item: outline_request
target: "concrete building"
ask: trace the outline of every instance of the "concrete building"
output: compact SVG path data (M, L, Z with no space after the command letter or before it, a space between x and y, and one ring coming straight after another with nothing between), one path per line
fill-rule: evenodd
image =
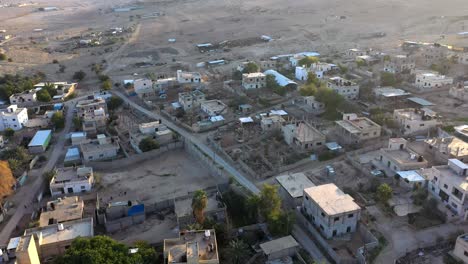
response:
M117 137L113 137L109 138L102 134L98 135L96 140L92 140L86 143L80 145L81 150L83 157L86 162L112 159L117 157L117 153L120 148Z
M364 50L359 49L355 48L351 48L353 49L348 49L345 54L346 58L350 59L354 59L358 56L363 56L367 54L368 53Z
M187 92L179 93L179 103L185 111L191 111L191 110L200 106L201 102L205 101L205 94L198 90L195 90L191 92Z
M273 60L260 60L258 63L259 66L261 70L276 69L277 67L277 61Z
M21 93L17 93L12 95L9 97L10 103L10 104L15 105L24 105L31 104L35 102L37 102L36 90L32 89L32 90L25 91Z
M103 109L106 114L108 112L107 108L107 104L105 100L101 98L95 98L97 99L92 99L82 100L77 103L76 108L76 113L77 117L83 118L85 115L94 114L94 111L99 109Z
M419 53L420 53L422 59L422 63L426 66L428 67L434 64L438 64L439 63L443 60L447 58L448 54L448 48L444 46L437 44L433 44L429 45L425 45L421 48Z
M388 60L384 61L384 71L387 72L394 73L392 74L406 72L410 73L411 71L415 69L415 60L411 57L406 56L408 55L395 55L390 57Z
M298 80L302 81L306 81L308 79L309 73L309 69L305 67L300 66L296 66L298 67L295 67L295 78Z
M103 108L98 108L100 109L93 110L89 112L86 112L82 118L82 128L83 132L90 136L95 136L99 133L104 133L106 128L108 119L108 115L105 109Z
M156 97L157 93L153 86L153 81L149 79L136 79L133 84L134 90L138 97L142 99L148 98L152 98Z
M448 77L435 72L420 71L416 73L415 83L414 84L417 88L425 90L434 88L438 88L453 84L453 78Z
M458 99L463 101L468 102L468 86L462 85L464 84L460 84L449 89L449 96L451 96L453 98Z
M303 212L310 224L307 228L317 228L323 236L327 239L340 236L348 233L355 232L360 218L361 209L354 201L352 197L341 190L334 184L330 183L304 189Z
M135 200L131 201L120 201L114 202L107 204L104 209L105 213L101 216L98 211L97 215L98 219L102 219L107 232L116 232L129 227L133 225L141 224L146 220L146 216L145 205L139 201Z
M50 191L52 196L56 196L70 194L78 194L83 192L87 192L91 190L94 184L94 174L92 168L82 166L84 167L72 168L64 168L56 169L54 177L50 180Z
M200 83L202 82L201 74L197 72L185 72L181 70L177 70L177 82L180 84Z
M70 134L71 144L74 146L79 146L81 144L86 142L87 140L87 134L84 132L74 132Z
M274 115L270 113L266 113L268 114L261 115L260 125L262 129L263 132L267 131L280 130L285 121L283 117L279 115Z
M171 239L165 239L163 248L164 256L164 263L191 264L218 264L220 263L218 255L218 251L215 230L211 229L212 230L186 231L179 232L179 238Z
M34 154L42 153L45 152L50 143L50 141L52 137L52 131L50 130L38 130L28 145L28 149L29 153Z
M302 205L303 199L303 190L316 185L303 173L293 173L291 174L287 174L275 177L277 182L278 182L280 186L279 193L283 199L283 205L291 208L295 208Z
M468 234L464 234L459 236L458 236L456 240L454 249L452 253L452 256L456 257L455 258L463 263L468 263Z
M398 109L394 110L393 117L400 127L400 132L404 135L409 135L426 132L430 129L435 128L439 123L437 116L435 112L427 108L418 109L412 108L407 108L405 109Z
M411 94L405 91L405 90L392 87L389 86L387 87L374 88L373 91L376 98L377 99L390 101L396 99L400 99L406 97L410 95Z
M369 119L365 117L359 117L355 114L343 114L343 120L335 121L337 127L336 131L338 136L340 137L340 141L344 144L355 144L367 140L380 137L381 133L381 126Z
M466 220L468 212L468 205L467 201L468 187L466 183L468 178L468 165L456 159L448 159L448 165L434 166L432 168L421 170L421 174L428 180L428 188L430 193L444 204L453 212Z
M336 77L331 77L327 83L328 87L344 97L345 98L350 100L357 99L359 95L359 85L351 81L350 81L338 76L334 76Z
M130 131L130 143L137 153L143 153L139 147L140 142L145 138L150 137L157 141L161 145L169 143L173 140L174 133L165 125L159 120L154 122L144 123L139 124L139 128L138 131Z
M207 192L207 205L204 211L205 218L209 218L218 223L226 223L227 217L226 207L222 200L221 194L220 194L217 189L214 191ZM190 225L196 222L196 220L193 214L193 210L191 205L193 197L190 195L182 197L176 198L174 202L174 210L177 218L177 222L180 230L186 229Z
M20 238L19 242L15 250L16 259L15 264L40 264L39 251L39 250L36 246L36 244L33 236L32 235L28 235Z
M54 224L62 223L70 221L78 220L83 218L84 208L84 202L80 197L76 196L67 197L59 198L57 200L51 201L47 203L46 211L43 211L40 216L39 222L39 226L42 227Z
M262 88L266 87L266 75L260 72L256 72L258 73L246 73L242 74L242 85L246 90Z
M290 146L294 146L302 150L315 149L319 148L325 145L326 139L325 135L317 129L308 123L302 122L297 123L284 125L282 129L284 141Z
M399 171L417 170L418 169L425 168L428 166L428 162L423 157L407 147L407 141L403 138L390 138L389 140L388 147L380 149L380 154L378 160L380 167L384 168L389 176L393 176Z
M457 159L463 162L468 162L468 143L455 136L449 137L443 137L433 138L425 140L426 146L426 151L432 154L433 158L438 162L447 163L449 159Z
M308 107L309 108L311 112L319 114L325 111L325 104L316 100L317 99L313 96L307 96L303 97L306 107Z
M27 109L25 108L20 108L19 109L17 105L11 105L4 109L0 109L0 116L1 120L0 125L0 131L4 131L5 129L10 128L16 131L22 129L24 125L28 122L28 116Z
M228 106L221 101L219 100L207 100L202 102L201 102L200 106L202 111L211 117L212 116L216 116L221 115L226 113L228 109Z
M299 248L299 244L291 235L287 236L276 239L263 243L259 245L265 255L269 261L281 259L285 257L291 257L295 256Z

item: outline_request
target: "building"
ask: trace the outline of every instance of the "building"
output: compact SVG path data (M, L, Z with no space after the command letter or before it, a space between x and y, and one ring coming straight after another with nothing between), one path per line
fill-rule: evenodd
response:
M211 117L212 116L216 116L221 115L226 113L228 109L228 106L221 101L219 100L207 100L202 102L201 102L200 106L202 111Z
M0 125L0 131L4 131L5 129L10 128L16 131L22 129L24 125L28 122L28 116L27 109L25 108L20 108L19 109L17 105L10 105L5 109L1 109L0 112L0 116L1 120Z
M276 239L263 243L259 245L265 255L269 261L281 259L285 257L291 257L295 256L299 248L299 244L291 235L287 236Z
M152 98L156 97L157 93L153 86L153 81L149 79L136 79L133 84L134 90L137 95L142 99L148 98Z
M444 75L442 75L436 72L418 71L416 74L415 82L414 84L417 88L422 89L427 89L438 88L449 85L453 84L453 78L448 77Z
M428 45L424 45L420 50L420 54L422 58L422 63L426 66L431 66L431 65L440 63L442 61L447 58L448 52L448 48L444 46L437 44L433 43L435 44Z
M393 117L398 124L400 128L400 132L405 135L408 135L425 132L431 129L436 127L439 123L437 116L435 112L427 108L418 109L412 108L407 108L403 109L398 109L394 110Z
M284 118L280 115L275 115L270 113L266 113L266 114L261 115L260 125L262 129L263 132L268 131L279 130L281 129L284 122L285 122Z
M36 243L33 236L31 235L26 235L28 236L24 236L19 239L17 247L15 249L16 260L15 263L18 264L40 264L39 251L37 247L36 248Z
M47 85L51 85L56 90L57 94L63 97L64 97L74 92L76 88L78 85L77 83L59 82L42 82L35 85L34 86L35 90L37 91L44 88Z
M96 99L91 99L83 100L79 101L76 106L76 113L77 117L83 118L86 115L93 115L95 110L102 109L104 110L104 114L108 112L107 108L107 104L105 100L102 98L94 98Z
M346 58L350 59L354 59L358 56L363 56L367 54L368 53L364 50L359 49L355 48L351 48L353 49L348 49L345 54Z
M304 189L303 212L310 224L308 224L307 228L317 228L324 237L328 239L356 231L361 212L361 208L354 201L352 197L341 190L334 184L330 183Z
M407 147L407 141L403 138L390 138L389 140L388 147L380 149L380 154L378 160L380 166L392 174L387 173L387 175L391 176L395 175L398 171L404 171L415 170L428 167L428 162L422 156L413 151Z
M49 261L55 257L65 254L66 249L68 249L74 240L79 237L85 238L94 236L93 218L86 218L78 220L40 227L27 229L21 239L26 239L27 236L34 238L39 257L40 257L41 261Z
M454 249L451 255L455 257L455 258L463 263L468 263L468 234L464 234L457 237Z
M277 83L279 85L282 87L289 87L293 90L295 90L297 87L297 83L291 80L285 76L274 70L268 70L263 73L266 75L270 75L274 76Z
M106 207L99 211L103 211L105 212L101 218L100 212L97 213L98 219L102 219L102 223L103 223L105 227L107 232L116 232L131 226L143 223L146 219L145 205L139 201L135 200L130 201L119 201L110 203L106 205Z
M49 145L52 135L52 131L50 130L38 130L28 145L28 151L32 154L36 154L40 153L45 152L47 148Z
M227 219L226 207L222 200L221 194L220 194L217 189L214 191L207 192L207 205L204 211L205 218L208 218L218 223L226 223ZM186 228L190 225L196 222L196 220L194 217L193 210L191 205L193 196L188 195L182 197L176 198L174 202L174 210L177 218L177 222L180 230L182 230Z
M392 87L381 87L379 88L375 88L373 89L375 97L378 99L383 100L391 100L397 98L399 98L398 99L409 95L411 94L405 91L405 90Z
M68 168L64 168L56 169L54 177L50 180L50 191L52 196L56 196L70 194L78 194L83 192L87 192L91 190L94 184L94 175L92 167L82 167L74 168L75 167Z
M10 104L15 105L20 105L31 104L35 102L37 102L36 90L35 89L31 89L33 90L30 90L19 93L14 94L9 97L10 103Z
M80 146L83 157L86 162L92 161L107 160L117 157L117 153L120 148L117 137L113 137L109 138L102 134L98 135L96 140L92 140L86 143L81 144Z
M437 162L445 163L448 162L448 159L457 159L463 162L468 162L468 143L455 136L451 136L449 137L443 137L433 138L425 140L426 146L426 151L432 154L434 158Z
M359 95L359 85L351 81L350 81L338 76L334 76L336 77L331 77L327 83L328 87L344 97L344 98L352 100L353 99L357 99Z
M325 73L333 70L337 68L339 68L334 64L319 62L318 62L310 65L310 67L301 66L297 66L295 69L295 75L296 79L303 81L307 80L310 73L314 73L317 78L321 79L323 78Z
M258 73L246 73L242 74L242 85L246 90L253 89L263 88L266 87L266 75L260 72L256 72Z
M55 224L82 219L84 211L84 202L80 197L76 196L67 197L59 198L57 200L51 201L47 203L46 211L43 211L40 216L39 222L39 226L42 227Z
M285 141L288 145L297 147L304 150L312 149L316 149L321 147L325 145L326 138L324 134L310 124L303 122L299 122L294 124L288 124L282 127L283 137Z
M201 74L197 72L185 72L181 70L177 70L177 82L180 84L200 83L202 82Z
M468 125L459 125L461 126L456 126L454 127L455 131L455 135L457 136L461 139L466 142L468 142Z
M464 84L460 84L451 88L450 87L449 94L450 96L457 99L468 102L468 86L462 85Z
M303 190L316 185L311 181L309 179L304 173L293 173L291 174L282 175L276 177L276 180L282 188L279 189L279 193L283 199L283 204L289 207L294 208L301 205L303 200Z
M265 70L272 69L276 69L277 67L277 61L273 60L260 60L258 64L260 68L260 69Z
M130 143L137 153L143 153L139 147L140 142L145 138L150 137L157 141L160 145L168 143L174 140L173 139L174 133L165 125L159 120L152 122L139 124L139 128L138 131L134 131L130 132Z
M104 133L107 125L108 115L106 112L105 108L98 108L100 109L92 110L90 111L85 113L82 117L82 128L83 132L90 136L95 136L99 133Z
M67 150L67 151L64 158L64 166L68 166L79 165L82 163L80 151L81 150L77 147L69 147Z
M4 147L5 145L5 143L3 135L0 135L0 149Z
M189 111L200 106L201 102L205 101L205 94L198 90L195 90L191 92L187 92L179 93L179 103L185 111Z
M466 220L468 212L467 195L468 186L466 185L468 174L468 165L456 159L448 159L448 165L434 166L432 168L421 170L421 174L428 180L428 188L430 193L432 194L444 204L453 212Z
M308 79L309 73L309 69L305 67L299 66L298 65L295 69L295 78L298 80L302 81L306 81Z
M343 114L343 120L335 121L337 127L336 131L341 141L345 144L355 144L367 140L380 137L381 133L381 126L369 119L365 117L359 117L355 114Z
M165 239L163 248L165 263L190 264L218 264L220 263L218 255L218 251L215 230L211 229L212 230L186 231L179 232L179 238L171 239Z
M389 59L384 61L384 71L387 72L394 73L392 74L399 73L410 72L415 69L415 61L413 58L406 55L393 55L395 56L390 56Z
M325 104L316 100L317 99L313 96L304 96L303 99L306 109L310 112L314 113L319 114L325 111Z
M71 144L74 146L79 146L81 144L86 142L87 140L87 134L84 132L74 132L70 134Z

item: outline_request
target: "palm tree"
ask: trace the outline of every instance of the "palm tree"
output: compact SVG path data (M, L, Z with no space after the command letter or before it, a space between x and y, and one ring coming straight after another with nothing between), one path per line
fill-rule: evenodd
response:
M250 254L248 246L243 240L239 240L237 239L229 242L229 245L227 250L228 260L229 258L231 264L236 264L245 263L249 258Z
M205 219L204 215L204 211L207 205L208 200L206 192L202 190L197 190L194 194L193 198L192 199L192 208L194 216L199 224L203 225Z

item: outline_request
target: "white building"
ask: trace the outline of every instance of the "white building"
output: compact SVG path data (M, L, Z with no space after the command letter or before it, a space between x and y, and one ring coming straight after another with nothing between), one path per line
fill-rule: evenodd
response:
M180 84L201 83L202 81L201 74L197 72L185 72L181 70L177 70L177 77L176 77L179 84Z
M330 183L304 189L303 212L309 222L307 226L310 229L317 228L326 239L336 237L356 231L360 217L361 209L350 195L346 194L334 184Z
M346 99L357 99L359 95L359 85L351 81L350 81L338 76L334 76L336 77L331 77L327 83L328 87L344 97Z
M340 139L342 143L347 144L356 144L361 142L367 140L380 137L381 133L381 126L366 117L359 117L355 114L343 114L343 120L335 121L337 127L336 132Z
M25 91L21 93L17 93L12 95L9 97L10 103L11 104L21 104L19 105L37 102L37 94L36 96L37 91L33 89L31 90Z
M309 69L305 67L299 66L298 65L295 69L295 78L298 80L302 81L306 81L308 78L309 73Z
M179 93L179 103L183 108L185 111L189 111L195 108L199 107L202 102L205 101L205 94L198 90L194 90L196 91Z
M384 167L386 171L392 173L388 176L393 176L399 171L417 170L418 169L425 168L428 166L428 162L420 155L413 151L407 147L407 141L402 138L389 138L388 148L382 148L380 151L380 155L378 160L380 167Z
M467 86L460 84L459 85L452 87L449 91L449 95L454 98L464 101L468 102L468 86Z
M448 77L444 75L439 74L435 72L426 72L422 71L424 72L418 72L416 73L415 86L420 89L426 89L439 88L444 86L453 84L453 78Z
M317 129L308 123L303 122L299 122L295 124L288 124L283 126L282 130L284 139L287 144L291 146L295 146L301 149L307 150L310 149L316 149L321 147L325 145L326 140L326 136Z
M253 89L263 88L266 87L266 75L260 72L256 72L258 73L254 73L242 74L242 85L246 90Z
M436 127L439 123L437 116L435 112L427 108L418 109L412 108L408 108L404 109L398 109L394 110L393 117L400 127L400 132L406 135L425 132L431 129Z
M464 235L460 235L456 240L455 247L453 251L453 256L463 263L468 263L468 234L462 234Z
M263 132L264 131L269 131L276 130L280 130L282 126L285 121L283 117L279 115L275 115L268 113L264 115L261 115L261 119L260 124Z
M76 168L69 168L57 169L55 175L50 182L50 191L52 196L64 195L69 194L75 193L76 194L90 191L94 183L94 178L93 169L89 167L80 167Z
M405 72L409 71L409 72L415 69L415 59L411 58L406 55L397 55L393 56L390 56L389 60L384 61L384 72L397 73Z
M5 129L10 128L16 131L22 129L25 124L26 124L28 120L28 116L27 109L25 108L18 108L17 105L11 105L5 109L1 109L0 112L0 131L4 131Z

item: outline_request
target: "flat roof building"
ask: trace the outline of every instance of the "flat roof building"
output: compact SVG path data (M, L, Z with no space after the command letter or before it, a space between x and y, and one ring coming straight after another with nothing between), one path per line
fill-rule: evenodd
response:
M200 106L202 111L206 113L209 116L217 116L223 114L227 112L228 106L221 101L219 100L209 100L201 102Z
M91 190L94 183L94 177L93 168L89 167L82 166L77 168L72 167L70 168L64 168L56 169L54 177L50 180L50 191L52 196L55 196L67 194L87 192Z
M340 141L344 144L356 144L361 142L367 140L380 137L381 133L381 126L366 117L359 117L355 114L343 114L343 120L335 121L337 128L337 133L340 138Z
M468 234L464 234L457 237L455 245L453 252L453 256L459 260L464 263L468 263Z
M263 88L266 87L266 76L264 73L258 72L256 73L248 73L242 74L242 85L246 90L253 89Z
M416 75L415 83L414 84L417 88L426 90L427 89L438 88L453 84L453 78L442 75L436 72L427 72L423 71L421 72L417 72Z
M38 130L28 145L28 151L31 153L35 154L45 152L50 142L52 135L52 131L50 130Z
M28 121L28 116L27 109L25 108L20 108L19 109L17 105L11 105L4 109L0 109L0 131L4 131L5 129L10 128L16 131L22 129Z
M51 201L47 203L47 211L42 212L40 216L39 222L39 226L42 227L50 225L81 219L83 217L84 207L84 202L80 197L76 196L67 197L59 198L57 200Z
M195 83L199 83L202 81L201 74L197 72L185 72L181 70L177 70L177 81L181 84Z
M457 159L463 162L468 162L468 143L457 137L453 136L449 137L443 137L433 138L425 140L427 146L426 150L432 154L435 159L439 162L446 163L450 159Z
M86 162L92 161L107 160L117 157L117 154L120 147L117 137L107 137L103 134L99 134L101 135L97 135L97 139L86 143L82 143L80 146L83 157Z
M164 249L163 247L165 263L192 264L219 264L218 250L215 229L210 229L212 230L185 231L179 233L179 238L173 239L164 239Z
M315 186L315 184L303 173L293 173L275 177L277 181L281 187L279 191L280 194L283 198L284 204L286 204L290 207L294 208L301 205L303 199L304 189Z
M296 253L299 248L299 244L291 235L287 236L276 239L263 243L259 245L263 252L267 257L268 261L280 259L286 257L293 257Z
M176 198L174 204L174 209L179 227L180 230L182 230L188 226L196 222L196 219L194 218L192 206L191 207L193 197L189 194L188 196ZM219 223L225 223L227 215L226 210L226 205L222 202L220 194L216 191L207 193L207 205L204 211L205 218L210 218Z
M393 176L399 171L404 171L415 170L428 167L428 163L426 159L412 150L407 147L407 141L403 138L390 138L389 140L388 147L380 149L380 155L378 161L379 167L385 170L389 176Z
M409 135L426 132L430 129L435 128L439 123L436 112L433 111L427 108L418 109L412 108L408 108L404 109L398 109L394 110L393 116L395 120L400 126L400 132L404 135Z
M202 92L198 90L193 90L195 91L179 93L178 97L179 95L178 101L185 111L189 111L200 106L201 102L205 101L205 94Z
M321 132L310 124L305 122L296 122L298 123L288 124L282 127L283 136L284 140L288 145L297 147L297 148L305 150L310 149L315 149L320 148L324 146L326 141L326 136Z
M357 99L359 95L359 85L351 81L338 76L334 76L336 77L331 77L327 83L328 87L344 97L345 99L354 100L352 99Z

